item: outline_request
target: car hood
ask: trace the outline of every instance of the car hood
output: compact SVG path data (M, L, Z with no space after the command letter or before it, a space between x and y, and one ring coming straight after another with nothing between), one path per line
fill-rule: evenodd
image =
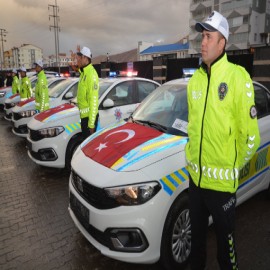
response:
M35 100L32 96L32 98L27 99L19 102L13 109L13 112L17 113L23 111L34 109L35 109Z
M79 111L77 107L73 105L66 103L67 104L60 105L58 106L45 111L35 116L34 118L39 121L44 123L53 122L57 121L61 119L67 118L74 115L79 113Z
M27 110L34 110L36 105L35 104L35 98L33 97L31 98L29 98L18 103L17 106L14 107L13 112L17 113L18 112L26 111ZM49 98L49 101L50 107L54 107L58 105L59 105L60 101L59 99L55 98Z
M20 99L20 94L16 93L18 94L15 94L6 99L5 103L8 103L19 102L21 98Z
M184 150L185 145L188 139L187 137L176 136L164 133L149 127L134 123L121 122L121 124L111 126L97 132L82 143L81 150L86 158L90 159L106 167L116 171L130 171L139 170L152 164Z

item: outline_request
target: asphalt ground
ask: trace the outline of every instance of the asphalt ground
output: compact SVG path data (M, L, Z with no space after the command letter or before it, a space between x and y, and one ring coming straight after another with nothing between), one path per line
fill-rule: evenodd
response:
M0 270L12 269L29 270L71 269L80 270L127 270L159 270L163 268L158 264L150 265L129 264L117 261L104 256L85 239L75 226L68 213L68 181L69 173L64 170L42 167L33 163L27 155L26 140L15 136L11 130L11 124L3 118L3 112L0 112ZM266 192L261 192L237 208L236 231L236 240L239 265L241 270L270 270L270 200L266 198ZM209 229L208 242L208 257L207 270L213 270L218 269L216 258L216 247L214 230L212 225Z

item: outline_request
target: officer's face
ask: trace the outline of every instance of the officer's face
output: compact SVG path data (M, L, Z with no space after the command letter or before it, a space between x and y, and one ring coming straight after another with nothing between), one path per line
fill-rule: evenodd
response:
M83 55L77 55L77 63L79 67L79 68L84 67L88 64L89 61L87 57Z
M225 45L225 40L223 36L217 31L215 32L211 32L204 30L202 33L201 51L203 62L209 67L223 52Z

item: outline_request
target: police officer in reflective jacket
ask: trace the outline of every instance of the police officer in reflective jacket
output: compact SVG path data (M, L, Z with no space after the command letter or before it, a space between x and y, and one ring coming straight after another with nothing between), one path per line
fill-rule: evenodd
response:
M230 63L227 59L225 49L229 34L229 26L226 18L214 10L205 22L196 23L195 29L202 34L201 49L202 63L199 69L193 75L188 84L188 106L189 116L188 131L189 141L186 146L186 156L190 178L190 186L189 190L191 227L191 269L205 269L206 263L206 242L209 216L212 216L217 238L217 258L221 270L238 269L236 253L234 232L235 228L235 216L236 194L238 186L239 173L246 163L250 161L260 144L260 138L255 105L253 84L249 75L243 67Z
M14 69L12 71L12 93L13 95L19 93L20 93L20 81L18 77L17 71L18 70Z
M47 79L45 73L43 69L43 64L42 60L38 60L38 61L34 63L34 67L37 73L38 80L37 81L35 87L35 99L36 109L38 112L42 112L49 109L49 99L48 86Z
M27 71L25 67L21 67L20 69L21 81L21 85L20 94L21 100L24 100L31 97L32 95L31 83L29 78L27 77L26 73Z
M81 125L82 132L84 139L95 132L97 124L98 118L98 109L99 87L99 79L97 73L95 69L91 63L91 57L92 57L90 49L87 47L83 47L80 52L77 53L77 63L80 69L80 78L78 88L77 98L78 106L80 111Z

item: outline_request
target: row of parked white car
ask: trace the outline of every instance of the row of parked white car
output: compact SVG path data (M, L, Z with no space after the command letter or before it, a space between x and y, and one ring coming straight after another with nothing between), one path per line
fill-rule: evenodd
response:
M84 141L82 140L79 113L76 102L78 79L74 78L59 82L49 90L51 110L36 114L34 106L34 99L25 100L12 107L12 98L7 99L5 104L6 119L12 121L14 134L27 139L29 157L38 165L71 169L69 188L70 195L69 212L74 222L83 235L103 254L118 260L135 263L153 263L159 261L168 269L184 269L188 263L190 252L190 223L188 205L188 173L186 166L184 147L187 141L188 108L187 103L187 79L180 79L167 82L161 86L153 81L141 78L116 78L100 79L99 106L99 124L97 132ZM240 204L260 191L270 189L270 92L261 84L254 82L255 96L261 139L261 145L257 152L241 173L237 195L237 203Z

